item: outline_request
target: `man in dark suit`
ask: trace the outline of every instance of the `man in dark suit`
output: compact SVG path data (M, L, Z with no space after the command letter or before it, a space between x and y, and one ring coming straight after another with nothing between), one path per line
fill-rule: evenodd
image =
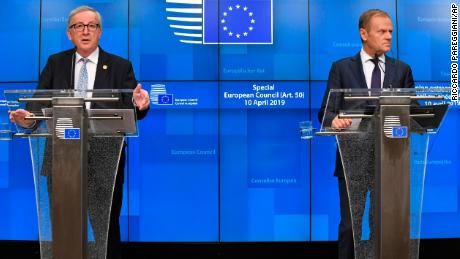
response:
M50 56L47 63L40 76L38 89L74 89L79 90L84 84L84 89L134 89L132 97L127 98L116 104L109 106L109 108L131 108L135 106L138 120L145 117L149 109L149 94L136 82L131 62L118 56L107 53L99 47L99 42L102 32L102 21L100 13L89 6L80 6L69 13L67 35L76 48ZM107 258L121 258L119 217L121 212L123 184L124 180L125 150L123 147L118 168L113 195L112 210L111 208L107 252ZM10 120L25 128L33 127L34 121L25 120L25 117L33 115L31 111L19 109L10 113ZM108 108L93 103L91 108Z
M337 61L333 63L329 75L327 89L318 116L323 125L337 129L347 128L351 126L352 120L337 117L339 110L350 108L350 104L344 102L338 98L326 106L330 89L337 89L360 88L364 89L377 88L405 88L414 87L414 83L411 69L407 64L384 55L391 49L393 27L388 13L378 9L371 9L363 13L359 19L359 31L362 43L362 48L360 52L354 56ZM338 149L334 175L338 177L338 181L340 201L340 210L341 220L339 225L338 248L339 258L354 258L354 250L353 235L349 202L343 169L343 165Z

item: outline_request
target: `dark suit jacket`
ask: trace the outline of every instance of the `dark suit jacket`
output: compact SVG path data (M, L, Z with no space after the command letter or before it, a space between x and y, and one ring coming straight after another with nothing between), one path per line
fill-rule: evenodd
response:
M136 87L137 83L134 74L131 62L118 56L105 52L99 46L99 55L94 85L94 89L132 89ZM74 59L75 49L71 49L49 56L47 63L40 76L38 90L59 89L74 89L73 79L74 73L74 69L73 65ZM120 109L133 108L132 95L122 95L122 101L115 103L93 103L91 108L107 108ZM39 111L43 107L50 107L52 104L32 104L28 109L32 111ZM48 141L45 150L45 157L44 161L50 161L50 157L51 147ZM145 117L149 109L140 112L136 107L137 118L141 119ZM47 165L42 168L42 175L50 175L51 166ZM118 176L123 178L123 174L119 172ZM122 155L123 159L125 150L123 148ZM123 171L124 167L118 168Z
M134 74L131 62L123 58L106 52L99 47L99 56L94 85L94 89L134 89L137 84ZM38 89L74 89L74 69L73 65L74 59L75 49L71 49L50 56L45 67L40 76ZM111 108L133 108L131 97L125 97L123 101L110 107ZM146 116L148 109L143 111L137 110L137 118L141 119ZM110 108L100 104L93 104L91 108ZM105 65L106 69L103 68Z
M323 120L324 115L324 124L330 126L333 119L338 113L340 109L345 109L352 108L348 105L357 105L355 104L347 104L342 101L338 101L329 104L326 111L326 105L330 89L337 89L360 88L367 89L360 53L359 53L354 56L337 61L333 63L330 71L326 90L318 116L320 124ZM383 88L410 88L414 87L414 82L410 66L398 60L385 56L385 66ZM335 175L343 178L343 172L342 163L339 154L337 150Z

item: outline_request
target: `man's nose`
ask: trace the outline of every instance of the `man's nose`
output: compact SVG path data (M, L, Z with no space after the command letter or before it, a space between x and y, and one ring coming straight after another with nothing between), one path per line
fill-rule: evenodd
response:
M84 26L82 33L84 34L88 34L89 32L89 27L88 26Z

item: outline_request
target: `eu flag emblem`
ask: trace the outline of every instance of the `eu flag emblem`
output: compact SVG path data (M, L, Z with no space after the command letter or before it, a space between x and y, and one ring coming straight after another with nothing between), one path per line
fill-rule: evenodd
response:
M64 139L80 139L80 128L65 128L64 131Z
M158 104L161 105L172 105L173 103L173 94L159 94L158 97Z
M273 43L273 23L272 0L203 0L203 44L271 44Z
M392 130L392 138L407 138L408 136L408 128L405 126L401 126L397 127L393 127Z

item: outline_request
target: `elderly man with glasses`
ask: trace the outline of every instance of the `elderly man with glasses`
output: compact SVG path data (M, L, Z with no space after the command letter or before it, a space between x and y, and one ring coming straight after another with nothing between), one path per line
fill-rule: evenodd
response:
M127 103L121 103L116 105L136 107L137 119L145 117L149 109L149 94L136 82L131 62L118 56L105 52L99 45L99 40L102 34L102 20L99 12L88 6L80 6L71 11L68 18L67 35L69 39L73 44L74 48L50 56L45 67L40 75L38 89L72 89L85 91L95 89L133 89L133 98ZM107 258L121 258L119 217L121 211L125 161L125 150L123 147L116 177L110 218L107 251ZM30 111L20 109L10 112L10 120L25 128L33 128L36 121L24 119L25 117L33 115Z

